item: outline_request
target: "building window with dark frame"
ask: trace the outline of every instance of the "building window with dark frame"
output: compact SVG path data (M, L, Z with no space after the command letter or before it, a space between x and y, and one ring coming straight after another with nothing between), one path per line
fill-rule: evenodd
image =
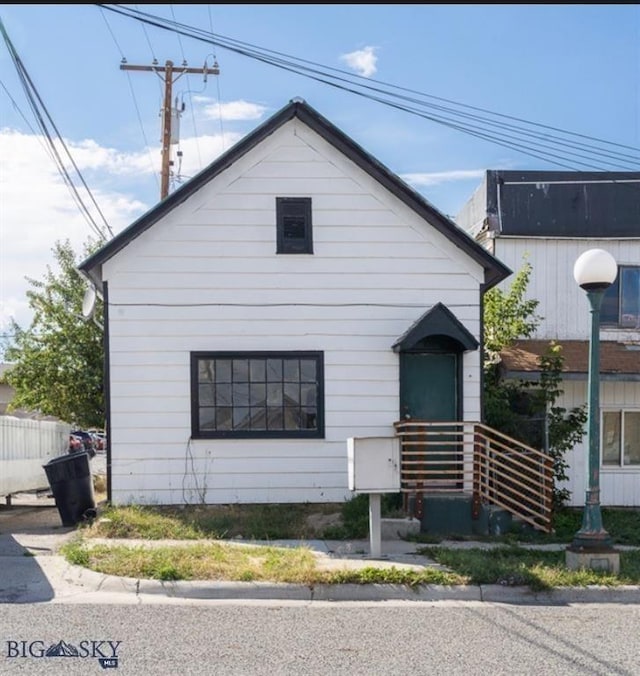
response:
M616 281L606 290L603 300L600 313L600 325L624 328L640 328L640 267L634 266L619 266Z
M311 198L289 197L276 197L277 249L277 254L313 254Z
M640 470L640 410L620 410L616 411L604 411L602 415L602 466L607 467L634 467Z
M324 395L323 352L191 352L191 382L192 438L242 437L270 438L324 438Z

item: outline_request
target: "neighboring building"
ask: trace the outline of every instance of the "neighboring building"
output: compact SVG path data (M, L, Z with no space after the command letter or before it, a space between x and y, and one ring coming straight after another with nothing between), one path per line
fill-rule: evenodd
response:
M104 297L107 354L108 456L110 499L115 503L333 502L348 499L347 438L395 435L394 422L406 417L440 420L479 420L481 416L481 298L484 291L508 277L510 270L304 101L294 100L79 266Z
M567 408L584 404L587 398L588 344L591 323L587 296L573 279L573 266L580 254L591 248L603 248L614 256L619 266L618 278L608 291L601 312L601 387L600 391L602 450L600 480L602 505L640 505L640 173L541 171L487 171L483 182L455 219L457 223L514 271L521 269L526 259L533 266L527 297L539 300L538 312L544 318L533 339L521 341L502 355L505 371L513 377L536 378L538 359L553 338L562 344L566 361L563 382L564 396L560 404ZM584 441L569 454L570 478L567 487L572 492L572 505L583 505L587 479L586 434Z

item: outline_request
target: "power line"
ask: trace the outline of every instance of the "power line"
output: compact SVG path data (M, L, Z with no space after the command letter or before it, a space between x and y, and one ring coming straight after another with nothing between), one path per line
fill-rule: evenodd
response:
M631 166L640 166L640 149L635 147L582 134L465 104L357 75L240 41L160 18L144 12L133 12L127 8L104 6L110 10L164 30L172 31L191 38L213 44L264 63L320 82L437 123L476 137L567 168L573 168L577 165L605 171L601 164L627 169ZM634 152L633 155L617 149ZM572 159L578 157L587 162ZM475 124L468 124L471 119Z
M194 130L194 136L196 143L196 150L198 157L199 167L202 167L202 160L200 151L199 136L197 128L194 110L194 106L192 105L190 76L187 72L187 78L188 88L185 93L186 93L189 99L191 117ZM183 65L187 64L185 53L180 35L177 33L177 37L183 60ZM180 176L181 160L178 171L174 176L174 180L178 181L180 180ZM173 4L171 4L170 9L174 21L175 23L175 14ZM179 138L178 140L178 150L180 151ZM178 157L182 157L181 152Z
M223 124L222 105L220 87L220 78L216 78L219 122L222 147L223 151L225 150L225 146ZM209 22L210 30L210 34L213 35L213 21L211 11L211 5L207 4ZM217 56L215 50L215 43L212 42L213 51L212 55L215 63L217 63Z
M141 130L143 140L148 153L152 174L154 177L159 191L160 187L160 183L158 173L155 168L154 160L151 154L150 146L148 142L141 114L136 97L131 77L129 72L126 72L130 92L138 120ZM101 7L100 10L108 30L120 54L122 63L126 62L125 56Z
M0 18L0 29L23 87L28 102L39 126L47 140L63 180L67 185L90 226L96 233L101 241L105 242L106 238L103 231L93 218L89 210L84 203L74 183L71 178L54 142L41 112L43 112L56 135L59 142L80 179L83 186L89 195L94 206L101 217L106 228L113 237L113 233L104 215L92 194L54 122L14 47L7 33L3 23Z

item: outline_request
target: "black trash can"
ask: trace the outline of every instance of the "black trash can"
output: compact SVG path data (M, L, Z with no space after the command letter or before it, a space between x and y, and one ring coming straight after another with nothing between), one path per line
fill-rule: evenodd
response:
M96 506L88 453L84 452L79 452L56 457L43 466L57 507L64 526L73 526L96 515Z

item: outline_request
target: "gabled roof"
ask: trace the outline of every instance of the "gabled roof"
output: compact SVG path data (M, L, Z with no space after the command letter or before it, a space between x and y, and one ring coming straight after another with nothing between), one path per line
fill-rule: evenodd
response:
M297 118L322 137L427 221L485 270L484 288L487 289L497 284L511 274L511 270L493 256L420 195L305 102L294 98L290 103L241 140L211 164L147 212L78 266L101 290L101 266L128 244L256 146L288 121Z
M394 352L402 352L414 349L420 342L426 338L437 336L445 336L452 339L461 346L464 351L476 350L480 344L472 335L443 303L438 303L422 315L392 346Z

